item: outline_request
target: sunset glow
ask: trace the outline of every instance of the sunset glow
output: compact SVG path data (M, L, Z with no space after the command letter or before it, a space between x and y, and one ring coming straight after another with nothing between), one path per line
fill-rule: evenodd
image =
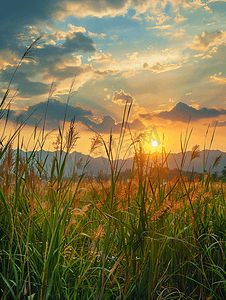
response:
M154 147L158 146L157 140L156 142L155 139L152 143L153 148Z
M209 134L217 122L213 148L225 151L226 147L223 141L226 123L226 103L225 99L226 87L226 40L225 19L226 1L220 1L169 1L165 2L144 0L140 2L123 0L117 1L73 1L41 0L38 4L16 13L9 2L3 3L6 7L1 10L0 39L0 80L1 84L0 97L3 96L21 57L31 43L41 36L33 48L31 55L24 59L12 81L8 98L12 97L10 119L11 129L15 128L15 120L20 116L22 121L27 120L27 126L24 130L24 144L28 143L31 134L37 124L41 132L45 116L45 130L53 133L43 147L53 150L51 142L55 137L59 125L65 121L67 129L74 116L76 127L80 134L76 150L88 154L90 147L90 137L95 132L107 136L111 131L115 138L119 138L124 108L132 103L128 124L133 137L143 133L148 135L145 148L160 147L162 135L166 134L164 146L168 151L180 152L180 134L185 134L188 124L193 130L188 148L191 149L194 144L203 145L207 128L210 124ZM21 5L26 8L26 0ZM12 9L12 13L3 13Z

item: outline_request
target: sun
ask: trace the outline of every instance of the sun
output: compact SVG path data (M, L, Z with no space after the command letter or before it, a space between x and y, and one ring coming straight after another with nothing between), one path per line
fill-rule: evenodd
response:
M152 146L154 147L158 146L158 145L157 141L153 140L155 141L152 141Z

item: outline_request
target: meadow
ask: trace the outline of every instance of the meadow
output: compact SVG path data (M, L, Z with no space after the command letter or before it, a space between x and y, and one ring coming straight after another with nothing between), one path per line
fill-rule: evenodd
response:
M189 132L181 143L182 161L178 168L180 175L168 181L164 180L167 171L167 162L168 154L162 149L161 162L156 161L142 151L141 136L131 140L131 146L134 150L134 162L129 179L122 178L119 159L131 106L127 105L125 109L119 141L113 152L114 136L110 133L108 142L98 134L94 136L91 154L100 143L104 147L109 161L110 176L99 176L98 180L87 175L84 168L83 175L64 180L64 167L68 154L76 144L78 134L73 119L68 131L59 127L59 136L55 145L58 150L52 163L50 176L45 176L45 162L38 159L36 155L36 147L25 159L20 156L22 130L26 122L17 125L14 133L4 139L4 130L7 125L8 97L11 81L0 105L0 118L2 131L0 158L0 299L28 300L117 299L222 299L226 299L226 263L225 252L226 248L225 185L221 180L213 181L210 172L205 171L206 160L203 167L204 171L201 180L194 175L190 181L184 176L182 171L189 139ZM191 160L195 159L199 154L199 148L194 145ZM18 65L29 56L33 43L25 53ZM46 137L42 133L39 145L43 147ZM12 150L12 143L17 139L17 149ZM213 166L218 164L221 157L217 157Z

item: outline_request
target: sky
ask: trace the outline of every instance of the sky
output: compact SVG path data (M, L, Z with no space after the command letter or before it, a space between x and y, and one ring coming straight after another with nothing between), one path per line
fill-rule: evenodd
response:
M89 154L92 138L96 132L107 139L112 131L116 144L121 127L125 106L132 103L128 124L131 134L134 139L141 133L145 134L144 144L146 151L155 151L163 146L167 151L180 152L180 140L184 141L187 130L192 132L188 145L188 151L197 143L201 150L209 144L216 125L216 129L212 149L226 150L225 140L226 116L226 1L211 0L207 1L197 0L192 1L178 0L167 1L147 0L63 0L15 1L5 1L0 12L0 97L3 97L17 65L27 48L39 37L27 59L24 59L12 81L8 101L10 101L10 117L5 134L9 134L16 128L18 120L28 120L23 130L24 142L28 150L34 146L34 128L39 128L40 132L45 118L45 133L49 132L44 148L53 152L53 144L65 119L67 129L74 116L79 137L75 151ZM129 145L129 131L125 138L124 149ZM0 135L3 130L5 114L0 124ZM154 139L158 141L158 145L155 149L151 143Z

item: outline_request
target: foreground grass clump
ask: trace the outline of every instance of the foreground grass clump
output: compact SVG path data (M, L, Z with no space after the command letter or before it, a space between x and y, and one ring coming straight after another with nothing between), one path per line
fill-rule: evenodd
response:
M73 178L67 182L63 181L59 167L57 173L46 181L42 181L29 164L29 159L22 161L19 157L19 152L11 164L11 169L5 172L5 178L1 181L0 194L0 299L226 299L226 277L225 242L226 238L225 199L225 186L221 183L212 183L208 176L203 182L188 182L182 175L173 181L164 183L162 173L163 168L160 164L151 166L148 158L139 150L134 157L134 168L130 179L122 182L118 175L116 161L111 160L111 180L87 180L82 175L76 185ZM52 163L57 165L57 159ZM10 148L7 153L10 157Z

